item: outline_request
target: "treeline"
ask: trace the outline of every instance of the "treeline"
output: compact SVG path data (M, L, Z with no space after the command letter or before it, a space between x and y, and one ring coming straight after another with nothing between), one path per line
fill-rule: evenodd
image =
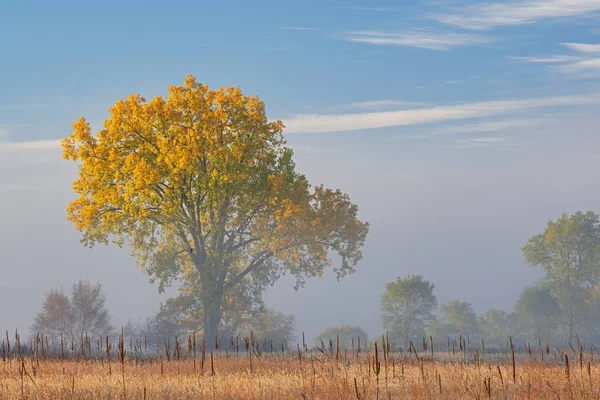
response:
M563 214L558 220L549 222L543 232L528 239L522 249L525 263L544 270L545 278L523 290L511 311L491 309L477 315L469 302L457 300L439 306L434 284L419 275L410 275L387 284L381 297L381 318L383 327L392 342L405 347L412 340L420 341L424 336L431 336L437 340L456 339L461 336L472 339L482 339L491 347L506 346L510 337L517 343L541 343L562 346L581 341L588 343L600 343L600 227L599 216L592 212L578 212L572 215ZM42 336L56 342L79 343L82 337L118 336L121 332L113 327L100 284L81 281L73 285L70 297L57 289L48 292L41 309L31 327L32 334ZM230 301L222 307L218 336L207 338L215 348L220 340L247 336L250 331L255 340L291 348L297 343L295 317L266 308L261 297L230 296ZM145 346L161 347L165 345L165 340L190 335L204 336L202 306L191 296L179 296L166 301L156 314L144 320L129 321L124 330L125 340L134 340L144 337ZM344 325L328 328L317 335L315 343L316 348L326 347L330 340L339 340L342 346L352 346L358 342L367 343L367 334L361 327ZM302 333L302 347L307 347Z
M599 216L592 212L578 212L572 215L563 214L557 221L549 221L543 232L528 239L521 250L527 265L543 269L545 276L541 281L526 288L520 295L511 311L491 309L477 316L469 302L456 300L447 303L438 308L438 300L434 293L435 285L421 276L412 275L387 284L381 299L382 323L397 342L407 344L410 340L425 335L437 338L455 338L459 336L484 339L488 344L497 346L506 345L508 338L525 343L546 343L563 346L576 342L600 343L600 229Z

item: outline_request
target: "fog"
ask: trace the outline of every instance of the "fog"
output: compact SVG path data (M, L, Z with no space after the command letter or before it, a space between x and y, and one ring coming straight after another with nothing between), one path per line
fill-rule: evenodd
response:
M413 128L380 133L288 135L288 140L296 155L297 167L313 183L343 189L360 207L360 217L372 225L356 274L337 282L331 272L320 279L309 280L303 289L294 292L292 279L285 277L266 293L266 302L271 308L296 315L297 327L310 338L325 327L336 324L355 324L364 327L371 336L381 332L379 302L385 283L408 274L420 274L433 282L440 304L453 299L469 301L478 312L491 307L510 310L522 289L541 277L540 271L524 265L520 249L528 237L542 231L547 220L556 218L563 212L591 209L598 212L600 157L600 140L596 135L597 118L592 115L577 121L576 135L569 121L554 125L538 137L516 141L517 146L501 149L495 147L457 148L434 146L404 138ZM62 160L60 148L53 142L38 142L28 146L0 145L0 328L27 330L40 307L45 292L54 287L69 289L75 280L88 279L102 284L115 325L152 314L175 289L159 296L157 289L139 269L127 249L99 246L91 250L79 244L79 234L65 218L67 203L75 197L70 187L77 171L72 163ZM425 126L416 131L427 132L431 127Z

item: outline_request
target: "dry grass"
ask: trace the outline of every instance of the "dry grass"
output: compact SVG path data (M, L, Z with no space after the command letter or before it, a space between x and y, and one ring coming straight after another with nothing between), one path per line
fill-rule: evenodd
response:
M554 360L551 353L541 360L541 354L517 353L513 379L513 364L510 352L504 354L452 353L436 352L432 353L378 353L363 351L357 356L344 355L345 351L301 352L301 361L297 351L258 354L241 350L239 354L227 352L214 353L211 368L211 356L208 352L203 367L200 355L198 359L138 361L125 357L122 363L117 356L109 362L105 357L94 360L72 359L42 359L38 356L15 357L0 363L0 399L275 399L287 398L334 399L396 399L400 398L417 399L593 399L600 398L600 368L591 358L592 354L567 353L568 367L560 355Z

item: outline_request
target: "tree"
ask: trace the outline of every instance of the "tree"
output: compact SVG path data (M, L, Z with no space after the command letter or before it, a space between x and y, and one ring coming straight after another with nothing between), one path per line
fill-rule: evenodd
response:
M393 336L401 338L406 346L411 337L422 336L426 327L427 323L433 319L433 312L437 305L437 297L432 293L435 285L425 280L419 275L411 275L402 280L399 276L395 282L387 283L383 294L381 298L382 321L384 328L389 330Z
M81 280L73 285L71 300L71 306L74 321L73 328L74 334L78 337L85 335L96 337L103 335L107 335L112 332L113 328L110 321L110 317L105 305L106 299L100 283L93 284L88 281Z
M69 339L73 338L72 328L74 324L74 315L72 312L70 300L61 289L53 289L46 293L42 306L42 309L36 316L31 328L32 334L40 333L53 340L59 339L62 335L65 339Z
M569 333L569 341L572 341L575 330L583 325L588 311L586 301L589 297L590 289L596 285L600 276L600 224L598 215L590 211L584 213L580 211L570 216L565 213L555 222L549 221L543 233L530 237L522 249L526 264L542 268L545 272L545 281L549 286L566 316Z
M497 345L507 341L510 336L512 335L513 327L511 315L504 311L493 308L478 316L477 324L481 334L486 343L486 344Z
M467 302L455 300L443 305L440 309L444 316L444 322L442 322L443 327L442 331L448 336L456 337L462 334L463 337L472 337L480 334L476 315L472 308L471 304Z
M238 88L211 90L188 75L183 86L170 86L168 98L158 97L149 102L139 95L132 95L115 103L103 128L94 136L84 117L73 125L73 133L63 140L64 157L79 163L79 175L73 186L79 197L68 205L68 217L82 233L82 243L91 247L96 243L128 244L143 270L158 282L160 291L177 278L181 283L181 292L202 307L204 335L214 338L223 316L222 305L247 292L260 293L286 272L296 276L296 289L303 285L308 277L320 276L333 264L327 253L336 251L341 262L334 270L338 279L352 272L362 256L361 250L368 232L368 225L357 218L358 208L345 193L318 186L311 188L305 176L296 172L291 150L284 145L282 121L268 122L263 102L253 96L244 96Z
M561 314L561 310L559 305L551 290L546 287L538 286L532 286L525 289L520 295L515 306L515 310L518 330L527 340L531 341L541 338L548 342L553 335L556 327L556 320Z
M359 326L344 325L340 326L335 326L329 327L317 335L315 342L317 347L321 347L321 339L325 344L330 339L334 341L339 337L339 342L340 348L346 347L347 348L352 348L352 345L357 346L359 336L361 345L366 344L368 340L368 336L365 330Z
M264 308L257 312L252 320L251 328L255 337L259 341L271 342L277 346L282 345L286 347L295 340L296 323L294 315L287 315L281 312ZM245 333L247 336L251 329L247 329Z
M79 281L73 285L70 300L61 290L55 289L47 293L42 306L42 310L36 315L31 330L35 333L41 333L53 339L58 339L62 335L64 339L76 341L85 336L97 337L111 334L113 330L108 311L105 304L106 300L100 284L93 284L88 281Z

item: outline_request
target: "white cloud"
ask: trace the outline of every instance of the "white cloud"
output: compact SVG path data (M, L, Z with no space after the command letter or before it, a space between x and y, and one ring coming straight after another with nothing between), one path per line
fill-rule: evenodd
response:
M572 43L563 43L561 44L581 54L577 56L563 55L555 55L543 57L510 57L512 58L527 62L549 64L559 64L552 67L559 72L575 74L582 76L586 76L594 72L600 72L600 59L596 53L600 54L600 44Z
M551 56L539 57L529 57L513 56L509 58L532 63L561 63L577 61L581 60L582 58L577 56L557 55L549 55Z
M434 130L433 133L444 134L467 134L472 133L495 132L505 131L505 130L539 126L545 123L547 121L540 119L533 119L524 118L520 119L500 120L477 122L479 123L466 124L455 126L442 127Z
M315 31L319 29L316 27L311 27L293 26L282 26L276 28L280 29L296 31Z
M556 68L561 72L574 73L583 72L585 71L596 70L600 71L600 58L595 58L591 59L588 59L581 61L564 65Z
M352 103L341 105L337 108L351 109L374 110L379 110L387 108L401 108L413 106L421 106L425 104L425 103L420 102L402 101L390 100L379 100L375 101L369 101Z
M446 84L451 85L457 84L460 83L460 80L454 79L453 80L449 80L445 82Z
M562 43L562 45L566 46L578 52L587 53L600 53L600 44L594 44L574 43Z
M473 30L486 30L501 26L528 24L544 19L551 18L571 17L588 14L600 10L600 2L596 0L523 0L521 1L500 2L470 5L457 8L448 13L434 15L433 18L443 23Z
M370 112L350 114L298 115L283 122L287 125L286 133L295 133L339 132L399 126L416 125L447 121L511 114L529 109L533 109L556 106L564 106L600 104L600 93L593 94L501 101L494 101L467 103L456 105L446 105L424 108L397 111L377 112Z
M477 137L466 139L449 139L446 143L451 143L459 146L457 147L474 147L482 145L491 145L500 144L505 142L508 140L504 137L498 136L485 136L481 137Z
M393 33L377 31L357 31L349 32L343 35L342 39L347 41L380 45L414 47L432 50L445 51L458 47L473 45L482 45L490 42L490 39L470 34L450 32L439 32L427 30L413 30L415 31Z
M351 9L359 11L383 12L381 13L396 13L400 11L398 11L393 9L382 7L354 7Z
M35 151L47 151L58 150L61 148L60 144L62 140L44 140L40 141L35 141L13 142L0 142L0 152L12 152Z

